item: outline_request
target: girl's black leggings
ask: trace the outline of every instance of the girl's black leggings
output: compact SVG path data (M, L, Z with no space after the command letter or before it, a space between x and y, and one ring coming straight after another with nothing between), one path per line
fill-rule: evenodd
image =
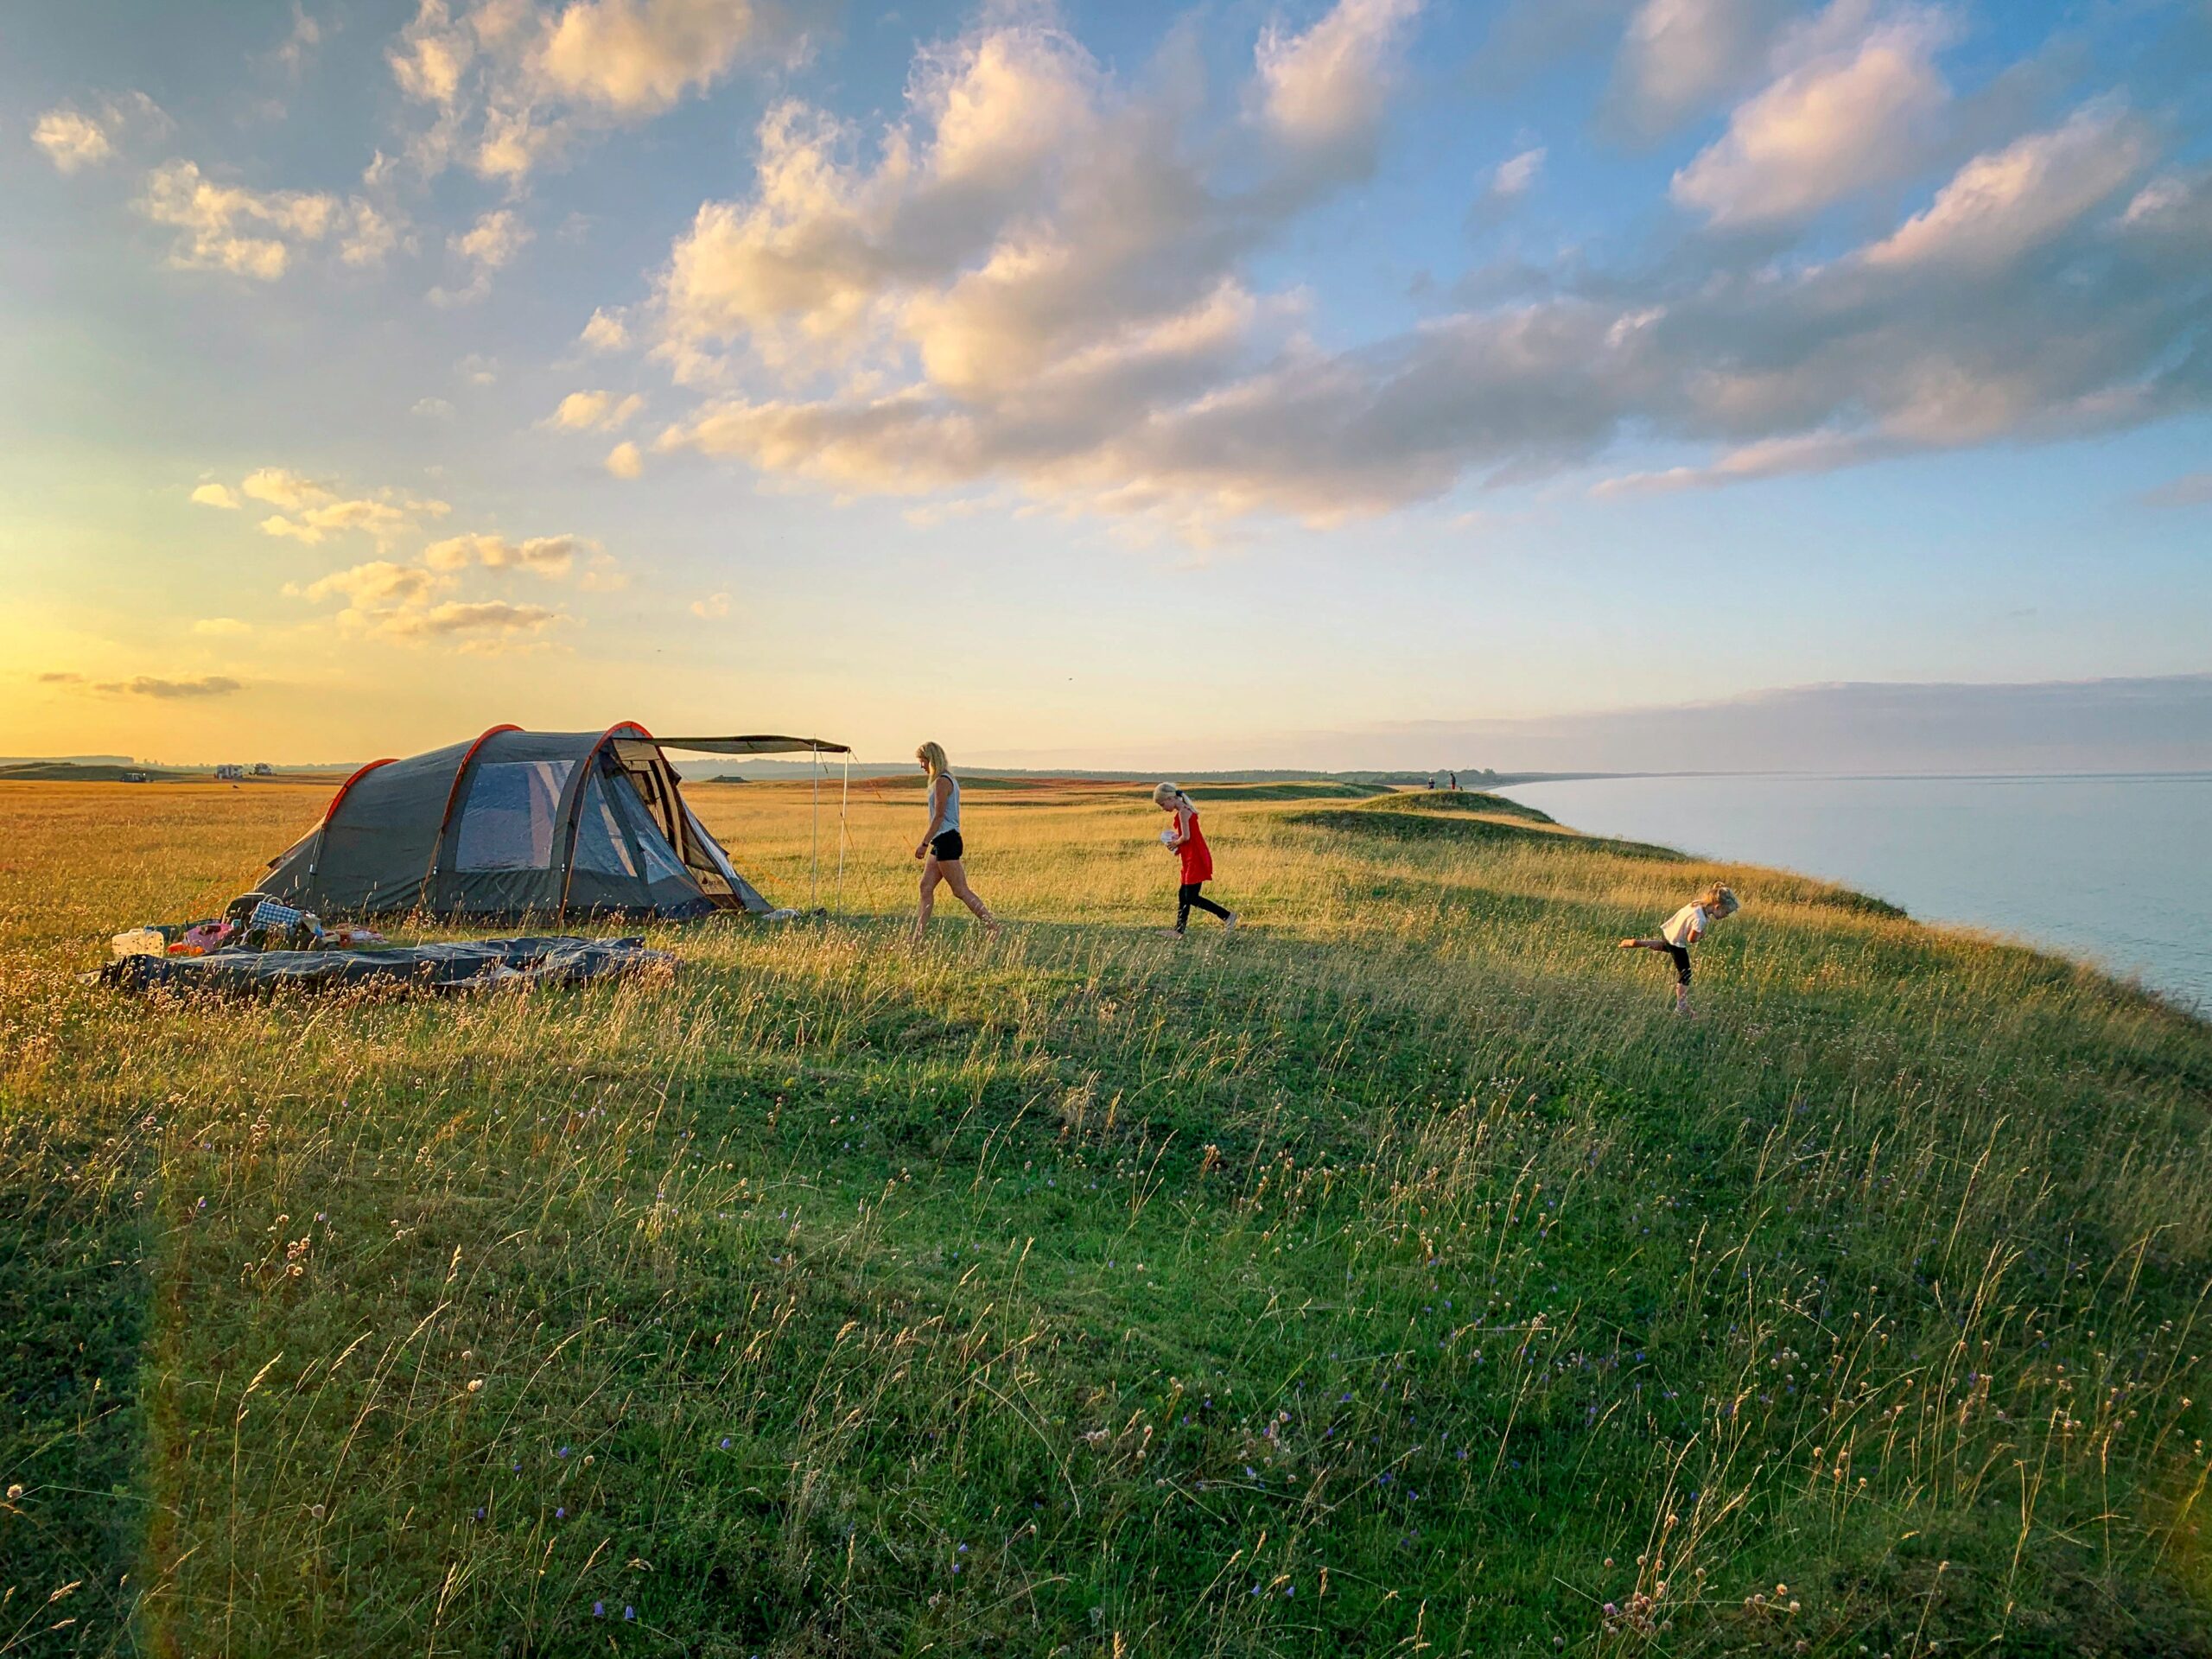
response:
M1204 895L1201 891L1202 883L1185 883L1179 887L1176 931L1185 931L1191 910L1195 907L1225 920L1231 912Z

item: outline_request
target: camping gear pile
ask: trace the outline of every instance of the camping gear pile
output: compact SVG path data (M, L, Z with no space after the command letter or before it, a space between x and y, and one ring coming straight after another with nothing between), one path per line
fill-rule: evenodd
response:
M111 942L112 957L195 957L222 950L340 950L383 944L385 936L368 927L346 925L327 929L315 914L277 903L266 893L256 890L232 901L222 918L183 924L149 924L113 936Z
M101 982L134 993L156 990L246 995L380 985L448 995L496 988L582 984L648 971L673 972L677 958L667 952L648 949L636 938L606 940L550 936L435 944L379 950L225 950L194 957L134 954L112 962L96 976Z

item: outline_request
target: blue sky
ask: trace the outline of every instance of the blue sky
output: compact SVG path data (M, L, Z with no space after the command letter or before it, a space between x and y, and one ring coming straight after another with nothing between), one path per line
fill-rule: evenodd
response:
M315 759L420 748L491 724L822 730L892 755L931 735L966 758L1135 765L1357 764L1687 764L1713 721L1587 717L1719 702L1794 718L1774 687L2174 682L2153 746L2088 725L2051 764L2189 762L2212 632L2212 4L1605 0L867 8L715 0L326 0L49 8L6 23L0 60L0 179L15 219L0 253L0 556L15 600L0 620L0 749ZM2014 734L1986 696L1927 701L1952 756Z

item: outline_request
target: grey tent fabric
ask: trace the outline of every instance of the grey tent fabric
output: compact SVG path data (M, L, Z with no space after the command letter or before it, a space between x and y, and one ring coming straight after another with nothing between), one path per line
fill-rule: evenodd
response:
M534 733L499 726L473 741L361 768L340 790L319 825L273 861L261 888L281 901L327 918L421 913L433 918L489 922L581 915L689 918L733 911L764 914L774 908L742 874L682 798L680 779L645 728L625 722L601 733Z
M575 985L650 969L673 969L678 959L668 952L647 949L639 938L605 940L558 936L438 944L375 950L223 950L196 957L129 957L111 963L97 976L102 982L137 993L159 989L241 994L385 984L446 994L512 986Z

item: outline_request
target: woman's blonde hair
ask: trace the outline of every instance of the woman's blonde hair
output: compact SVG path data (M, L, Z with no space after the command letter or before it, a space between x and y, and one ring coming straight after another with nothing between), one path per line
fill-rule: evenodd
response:
M1725 918L1736 912L1740 907L1740 902L1731 888L1724 884L1714 883L1700 896L1699 905Z
M1153 798L1156 804L1164 806L1173 802L1188 804L1188 798L1175 783L1164 781L1155 786L1153 791Z
M916 750L916 759L925 766L931 779L950 774L949 760L942 746L935 741L924 741Z

